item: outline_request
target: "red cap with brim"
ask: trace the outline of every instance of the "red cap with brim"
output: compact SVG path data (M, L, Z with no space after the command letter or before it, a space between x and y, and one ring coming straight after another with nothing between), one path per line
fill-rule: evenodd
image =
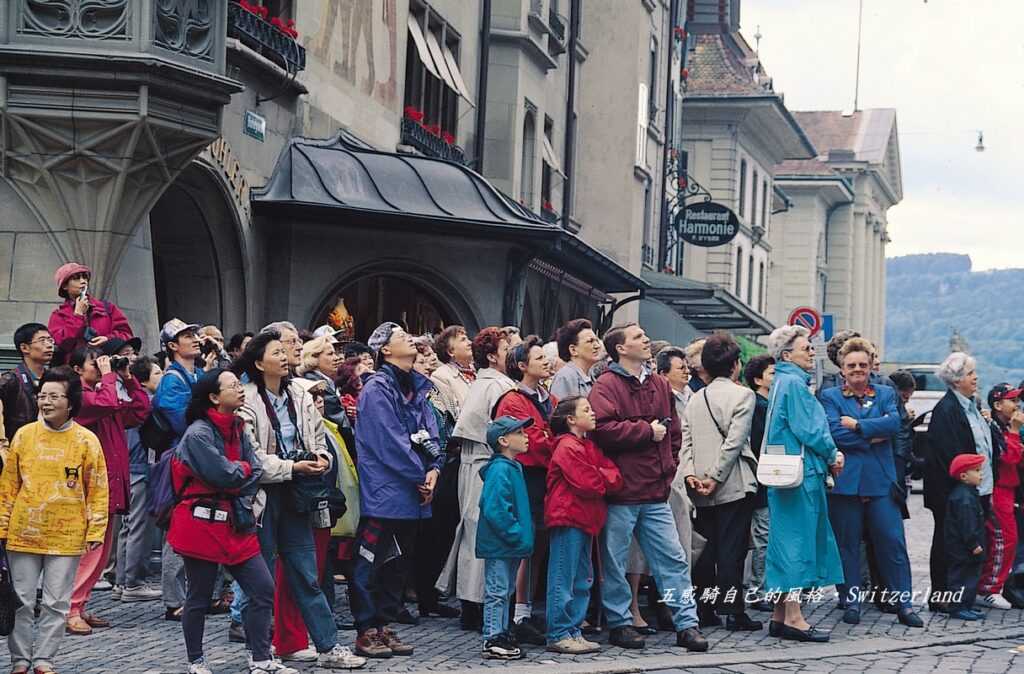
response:
M951 462L949 472L950 476L954 479L959 479L960 475L965 472L981 465L986 461L983 455L973 453L971 454L961 454L956 456Z
M73 276L80 273L85 273L91 275L91 271L89 267L76 262L71 262L61 266L55 271L54 279L56 283L58 295L60 295L63 287L67 280Z

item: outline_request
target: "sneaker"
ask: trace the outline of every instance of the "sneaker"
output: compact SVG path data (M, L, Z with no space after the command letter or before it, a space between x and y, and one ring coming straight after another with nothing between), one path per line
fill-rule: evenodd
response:
M386 628L378 629L378 638L392 651L393 655L404 656L412 655L414 651L414 647L401 641L397 633Z
M513 631L518 643L542 646L546 645L546 638L544 634L534 623L531 619L524 619L514 625Z
M968 621L974 621L982 619L982 616L973 611L964 609L954 611L950 612L950 617L956 619Z
M317 666L321 668L332 669L357 669L363 667L367 662L366 658L354 654L349 648L336 644L331 651L324 653L320 653L317 660Z
M522 650L509 639L507 635L502 634L490 639L486 640L483 648L482 655L485 659L492 659L511 660L523 658Z
M93 588L94 591L111 591L114 585L107 580L103 578L97 581Z
M545 649L549 652L564 654L576 655L589 653L593 651L579 641L572 637L566 637L558 641L547 645Z
M584 638L583 634L577 634L574 638L585 647L592 650L588 652L596 652L600 651L600 645L598 642L590 641Z
M162 597L162 593L159 589L143 585L139 586L123 588L119 597L115 588L115 596L124 602L137 602L158 600Z
M249 674L300 674L299 670L287 666L275 659L260 662L250 661L249 670Z
M356 654L370 658L390 658L393 654L392 650L381 639L378 634L376 629L370 628L357 636L354 650Z
M286 662L312 662L318 660L318 654L314 648L307 648L295 652L278 654L279 659Z
M212 670L206 665L205 660L201 659L190 664L188 670L188 674L213 674Z
M1003 610L1009 610L1013 607L1010 602L1000 594L979 594L976 598L975 605L984 608L993 608Z
M115 584L111 590L114 600L121 600L124 588L124 586Z

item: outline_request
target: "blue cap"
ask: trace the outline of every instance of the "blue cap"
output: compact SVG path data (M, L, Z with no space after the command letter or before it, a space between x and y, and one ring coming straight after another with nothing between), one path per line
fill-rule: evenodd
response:
M528 417L524 419L517 419L511 416L502 416L488 423L486 436L488 445L495 451L500 451L500 447L498 443L499 438L532 425L534 420Z

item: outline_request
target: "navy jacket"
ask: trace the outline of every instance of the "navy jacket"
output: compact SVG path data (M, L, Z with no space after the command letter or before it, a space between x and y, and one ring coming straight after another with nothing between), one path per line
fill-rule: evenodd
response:
M958 481L950 493L946 508L944 527L946 553L948 558L955 561L976 560L980 562L985 557L985 518L977 488ZM980 555L973 555L972 551L980 547L984 550Z
M820 399L827 415L833 439L846 458L845 466L831 493L837 495L870 497L889 496L897 479L894 460L893 439L899 431L901 425L895 390L889 386L871 385L867 392L875 394L866 396L862 404L853 395L844 395L844 387L838 386L821 392ZM844 428L839 421L843 415L859 420L860 428L855 431ZM871 443L880 438L881 442Z

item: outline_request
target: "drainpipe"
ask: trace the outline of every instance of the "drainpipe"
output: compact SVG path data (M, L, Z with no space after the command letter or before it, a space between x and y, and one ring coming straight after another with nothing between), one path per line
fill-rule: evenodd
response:
M491 0L482 0L482 16L480 36L480 58L478 80L478 94L475 131L474 150L476 170L483 175L483 161L485 142L485 133L487 102L491 15Z
M571 206L573 201L574 180L574 156L576 127L575 106L577 79L577 61L576 52L579 32L581 4L580 0L572 0L571 4L570 31L567 53L569 65L567 91L566 123L564 153L565 171L566 176L563 183L562 227L566 229L570 229Z
M671 0L670 4L667 39L664 44L669 48L665 50L668 58L667 75L665 82L665 143L663 149L660 195L661 223L659 236L658 266L657 271L662 272L668 264L667 255L669 218L669 210L667 198L667 173L670 153L675 149L676 141L676 104L673 90L672 55L674 40L674 32L679 11L679 0ZM681 46L681 68L685 66L686 54L685 40ZM680 173L677 163L677 175ZM681 270L673 270L678 274Z

